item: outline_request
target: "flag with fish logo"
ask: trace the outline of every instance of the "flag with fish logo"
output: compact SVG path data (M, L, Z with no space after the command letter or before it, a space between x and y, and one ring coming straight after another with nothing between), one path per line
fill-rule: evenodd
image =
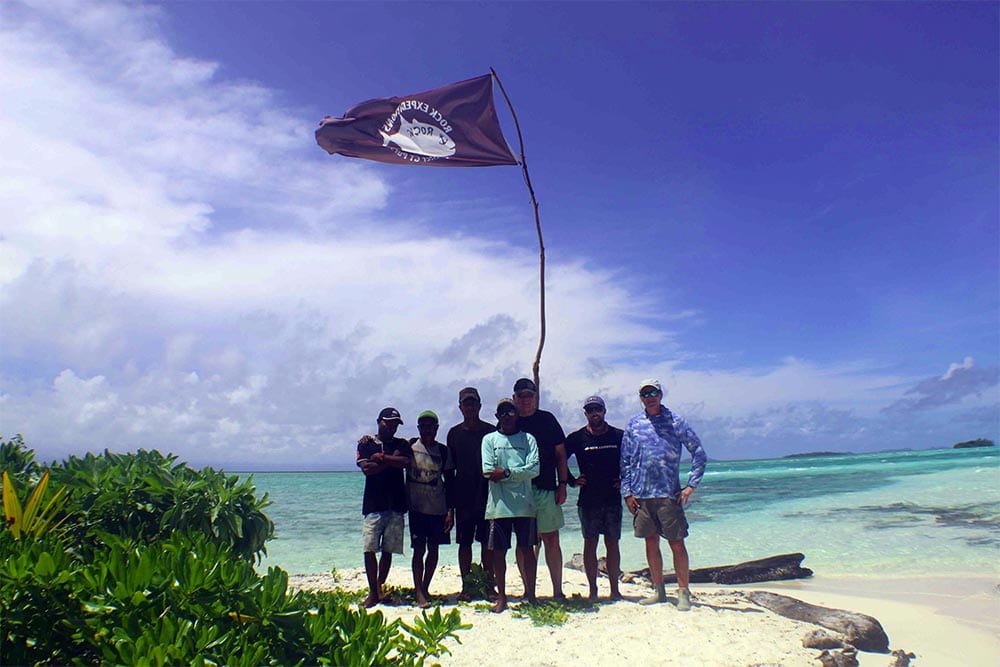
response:
M492 75L482 76L420 93L363 102L349 109L343 117L325 117L315 133L317 143L329 153L389 163L435 166L490 166L519 164L511 152L501 130L493 101Z

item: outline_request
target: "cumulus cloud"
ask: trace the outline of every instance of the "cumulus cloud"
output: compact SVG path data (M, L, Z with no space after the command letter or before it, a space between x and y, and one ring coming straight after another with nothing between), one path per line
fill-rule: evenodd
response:
M22 432L43 460L99 449L159 448L196 464L236 468L333 468L349 466L358 434L372 430L379 408L396 405L413 433L412 415L428 407L458 422L457 390L468 383L479 387L487 408L530 370L538 341L536 250L497 240L455 235L436 215L478 215L488 230L510 223L511 203L442 188L431 201L412 200L407 220L389 213L394 192L386 170L358 161L331 159L313 145L313 119L254 82L227 80L218 65L177 54L163 36L161 10L131 3L5 2L0 9L0 286L0 436ZM620 424L638 409L635 381L653 374L665 381L669 404L690 417L713 457L744 456L751 440L758 454L792 449L805 438L853 437L912 379L858 363L823 366L790 357L768 368L692 370L674 327L702 321L701 313L655 300L612 271L550 258L547 277L548 331L541 369L543 402L571 431L584 423L580 402L594 391L605 395L612 420ZM955 397L989 381L971 362L939 380L952 390L922 389L920 396Z
M933 409L957 403L970 396L979 396L985 391L997 386L1000 375L1000 368L994 367L980 368L975 366L974 358L966 356L961 364L952 363L942 376L924 379L906 391L905 395L914 398L904 398L894 402L885 408L886 413L903 413Z

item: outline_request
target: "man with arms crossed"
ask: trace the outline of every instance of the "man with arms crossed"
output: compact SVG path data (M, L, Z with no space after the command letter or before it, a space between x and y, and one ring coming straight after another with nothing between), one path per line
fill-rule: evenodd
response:
M552 413L538 409L537 387L531 379L521 378L515 384L513 390L514 401L518 410L518 428L532 435L537 443L539 455L539 474L532 482L535 498L537 527L540 539L545 551L545 558L551 579L554 599L564 599L562 588L562 554L559 539L559 530L564 524L562 505L566 499L568 472L566 461L565 435L561 426Z
M575 456L580 472L578 478L569 478L570 485L580 488L578 500L578 511L584 542L584 570L588 580L590 600L598 600L597 580L598 574L597 548L599 536L603 533L607 556L607 570L610 583L610 600L622 600L619 588L620 560L619 542L622 522L622 500L620 494L620 453L623 431L605 422L606 407L602 397L595 395L587 398L584 403L587 425L566 437L566 457Z
M488 526L485 516L488 483L482 473L482 441L485 435L496 430L494 426L480 419L481 400L477 388L465 387L459 393L459 407L464 421L448 430L446 443L456 465L456 476L453 483L456 518L456 541L458 545L458 560L462 581L462 592L458 595L459 600L467 601L471 599L467 582L472 562L472 544L474 540L481 544L480 561L485 571L492 576L493 560L492 552L487 548Z
M404 439L394 437L399 425L403 423L399 413L395 408L387 407L381 411L378 417L378 432L377 437L365 436L359 441L357 449L357 464L365 475L365 485L362 512L364 516L363 531L363 545L365 569L370 592L362 604L366 607L372 607L382 599L381 590L389 573L393 553L403 553L403 515L407 509L403 469L410 464L410 444ZM381 559L376 560L376 552L381 552Z
M621 454L621 492L627 507L634 517L634 534L645 539L645 551L654 587L653 595L642 600L640 604L654 604L666 601L663 579L663 566L659 543L660 535L667 540L672 552L674 569L679 584L677 610L688 611L691 606L689 586L689 560L684 541L689 529L683 509L703 477L707 457L697 436L684 420L670 412L661 402L663 393L659 380L649 379L640 383L639 394L644 410L629 421L623 436ZM686 486L681 490L678 478L682 444L691 453L692 463Z
M503 399L497 404L496 416L499 421L499 430L486 435L482 442L482 475L490 480L485 514L490 523L487 547L493 551L493 571L497 587L498 597L491 611L498 614L507 608L506 582L506 552L510 548L513 534L517 535L517 552L524 589L524 599L529 604L536 604L535 589L537 566L534 549L537 539L534 499L531 481L538 473L539 462L537 445L533 436L518 429L518 410L511 399Z

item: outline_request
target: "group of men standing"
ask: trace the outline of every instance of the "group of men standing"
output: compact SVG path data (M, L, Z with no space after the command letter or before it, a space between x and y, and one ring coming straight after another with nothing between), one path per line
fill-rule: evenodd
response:
M480 543L480 561L495 583L494 612L506 610L506 555L516 539L516 559L527 603L535 603L537 556L543 550L554 599L563 599L560 530L564 524L563 507L570 484L579 488L578 511L584 542L584 565L591 600L598 598L598 541L604 535L611 600L623 599L619 590L622 499L633 516L635 536L643 538L655 591L640 604L666 602L659 538L668 539L678 580L677 609L690 610L687 552L684 543L688 528L683 509L704 474L706 455L697 436L687 424L661 404L662 387L656 379L643 380L638 394L644 408L621 430L605 422L606 402L598 395L584 400L585 426L566 437L555 415L538 407L538 391L533 381L523 377L514 384L512 396L496 403L496 427L480 418L482 401L476 388L466 387L459 392L459 408L464 420L449 430L445 444L437 442L438 418L431 410L418 415L418 437L410 441L394 436L402 420L396 408L385 408L378 416L378 435L359 439L357 461L365 476L363 546L369 593L363 604L369 608L383 599L382 591L394 554L403 552L403 514L409 511L413 579L417 604L429 607L429 588L438 560L438 546L450 543L450 529L455 526L463 588L458 599L470 599L468 580L472 567L474 541ZM683 489L678 478L682 446L690 452L693 466ZM568 457L575 455L580 475L571 477Z

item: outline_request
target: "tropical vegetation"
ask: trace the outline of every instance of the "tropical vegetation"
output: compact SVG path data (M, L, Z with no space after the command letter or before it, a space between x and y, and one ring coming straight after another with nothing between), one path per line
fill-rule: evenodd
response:
M448 653L445 642L464 627L458 612L425 611L410 624L367 611L343 593L290 591L287 572L273 566L262 576L255 569L275 528L263 511L269 504L268 496L258 497L252 481L208 468L198 471L156 451L92 454L42 466L20 436L0 443L4 521L0 534L0 664L135 665L425 665Z

